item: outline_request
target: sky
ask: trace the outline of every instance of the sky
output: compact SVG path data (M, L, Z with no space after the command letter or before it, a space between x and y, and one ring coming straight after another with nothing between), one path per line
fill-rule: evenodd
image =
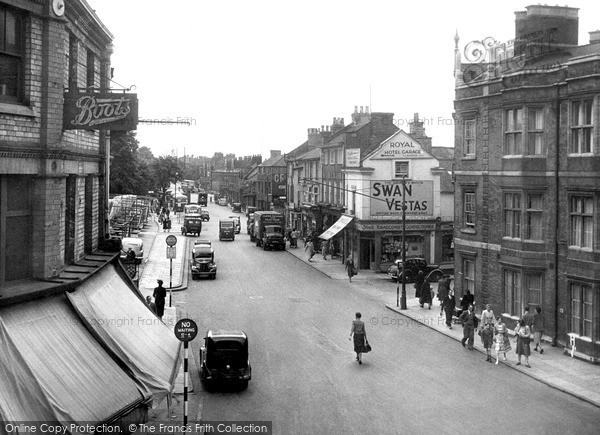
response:
M397 0L307 0L292 2L281 0L240 0L218 1L192 0L86 0L115 38L111 63L114 70L113 89L132 88L139 98L139 118L154 122L138 125L137 135L140 145L149 147L155 156L178 155L213 156L215 152L232 153L238 156L261 154L265 160L271 150L291 151L307 140L307 129L330 125L334 118L343 118L347 125L356 106L370 106L370 111L393 112L396 126L408 132L408 122L418 112L435 146L453 146L454 38L458 31L461 54L469 42L491 37L500 42L514 39L514 13L535 2L510 0L490 2L469 0L404 2ZM579 8L579 45L588 44L590 31L600 29L600 2L596 0L574 0L560 5Z

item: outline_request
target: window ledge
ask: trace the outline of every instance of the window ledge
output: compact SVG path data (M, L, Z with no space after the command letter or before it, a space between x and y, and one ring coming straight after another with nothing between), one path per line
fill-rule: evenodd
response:
M571 157L590 157L594 156L594 153L590 152L591 153L576 153L578 154L569 153L568 155L569 159Z
M587 248L581 247L574 245L569 245L568 249L570 250L582 252L587 252L592 253L593 251L593 249L591 248Z
M35 117L34 111L28 106L23 105L19 104L13 104L2 102L0 102L0 113L7 114L23 116L30 117Z
M545 159L548 157L544 155L530 154L521 154L519 155L503 155L502 158L505 159L521 159L525 158L530 159Z
M465 160L476 160L476 156L474 155L466 155L468 156L464 156L460 159Z
M573 333L568 333L569 336L575 338L575 339L587 342L592 343L592 339L590 337L584 336L580 336L579 334Z
M476 230L475 229L463 228L459 230L461 233L470 234L476 234Z
M546 241L539 239L524 239L523 241L524 243L535 244L539 244L541 245L546 243Z

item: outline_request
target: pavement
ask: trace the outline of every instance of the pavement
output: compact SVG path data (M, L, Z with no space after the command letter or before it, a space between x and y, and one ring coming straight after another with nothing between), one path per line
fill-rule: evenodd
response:
M531 369L524 365L516 366L517 358L514 352L516 346L513 339L513 350L507 354L508 360L500 363L550 386L594 405L600 408L600 366L566 355L563 348L544 343L544 353L532 352L530 359ZM166 258L166 237L170 234L176 235L178 226L175 218L172 233L166 233L161 230L154 215L150 222L138 235L144 240L145 260L140 270L140 292L151 295L157 278L163 279L166 288L171 278L173 293L173 305L177 307L177 317L185 316L185 297L180 297L178 291L186 289L188 280L187 259L190 238L178 235L177 256L173 261L172 270L170 260ZM367 270L359 270L358 275L354 276L350 285L360 286L364 285L390 288L390 293L379 292L377 296L388 309L420 323L443 334L450 340L455 340L458 346L462 336L462 327L455 324L451 330L445 324L445 319L439 316L440 312L439 301L435 301L431 310L420 307L417 299L409 296L413 291L412 284L407 290L407 310L401 310L397 305L396 286L390 284L387 275ZM288 248L287 252L334 280L348 280L342 258L325 259L317 252L310 262L301 241L298 248ZM182 381L181 375L170 410L165 401L157 408L151 411L149 416L150 422L182 422L183 417ZM194 359L190 354L190 372L192 385L201 389ZM476 334L473 356L485 360L485 351ZM195 412L201 412L201 400L197 394L192 393L189 408ZM188 415L188 421L195 421L196 415ZM436 290L437 283L432 288Z

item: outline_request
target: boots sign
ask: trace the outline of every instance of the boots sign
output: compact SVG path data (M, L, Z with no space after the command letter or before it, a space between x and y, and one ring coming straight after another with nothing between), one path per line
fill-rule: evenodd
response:
M138 119L138 107L137 94L119 93L95 93L65 92L64 97L63 126L65 130L79 129L88 130L101 130L124 131L136 130Z
M371 217L378 216L401 216L403 204L406 206L406 216L412 216L418 215L429 216L433 215L433 180L407 180L404 188L401 181L394 181L386 180L384 181L371 181L370 192L370 213Z

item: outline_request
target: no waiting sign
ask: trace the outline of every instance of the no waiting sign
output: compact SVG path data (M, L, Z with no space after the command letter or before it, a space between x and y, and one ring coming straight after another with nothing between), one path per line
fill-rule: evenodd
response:
M193 340L196 336L198 332L198 328L196 323L192 320L187 318L179 320L175 325L174 330L175 335L179 340L183 342L187 342Z

